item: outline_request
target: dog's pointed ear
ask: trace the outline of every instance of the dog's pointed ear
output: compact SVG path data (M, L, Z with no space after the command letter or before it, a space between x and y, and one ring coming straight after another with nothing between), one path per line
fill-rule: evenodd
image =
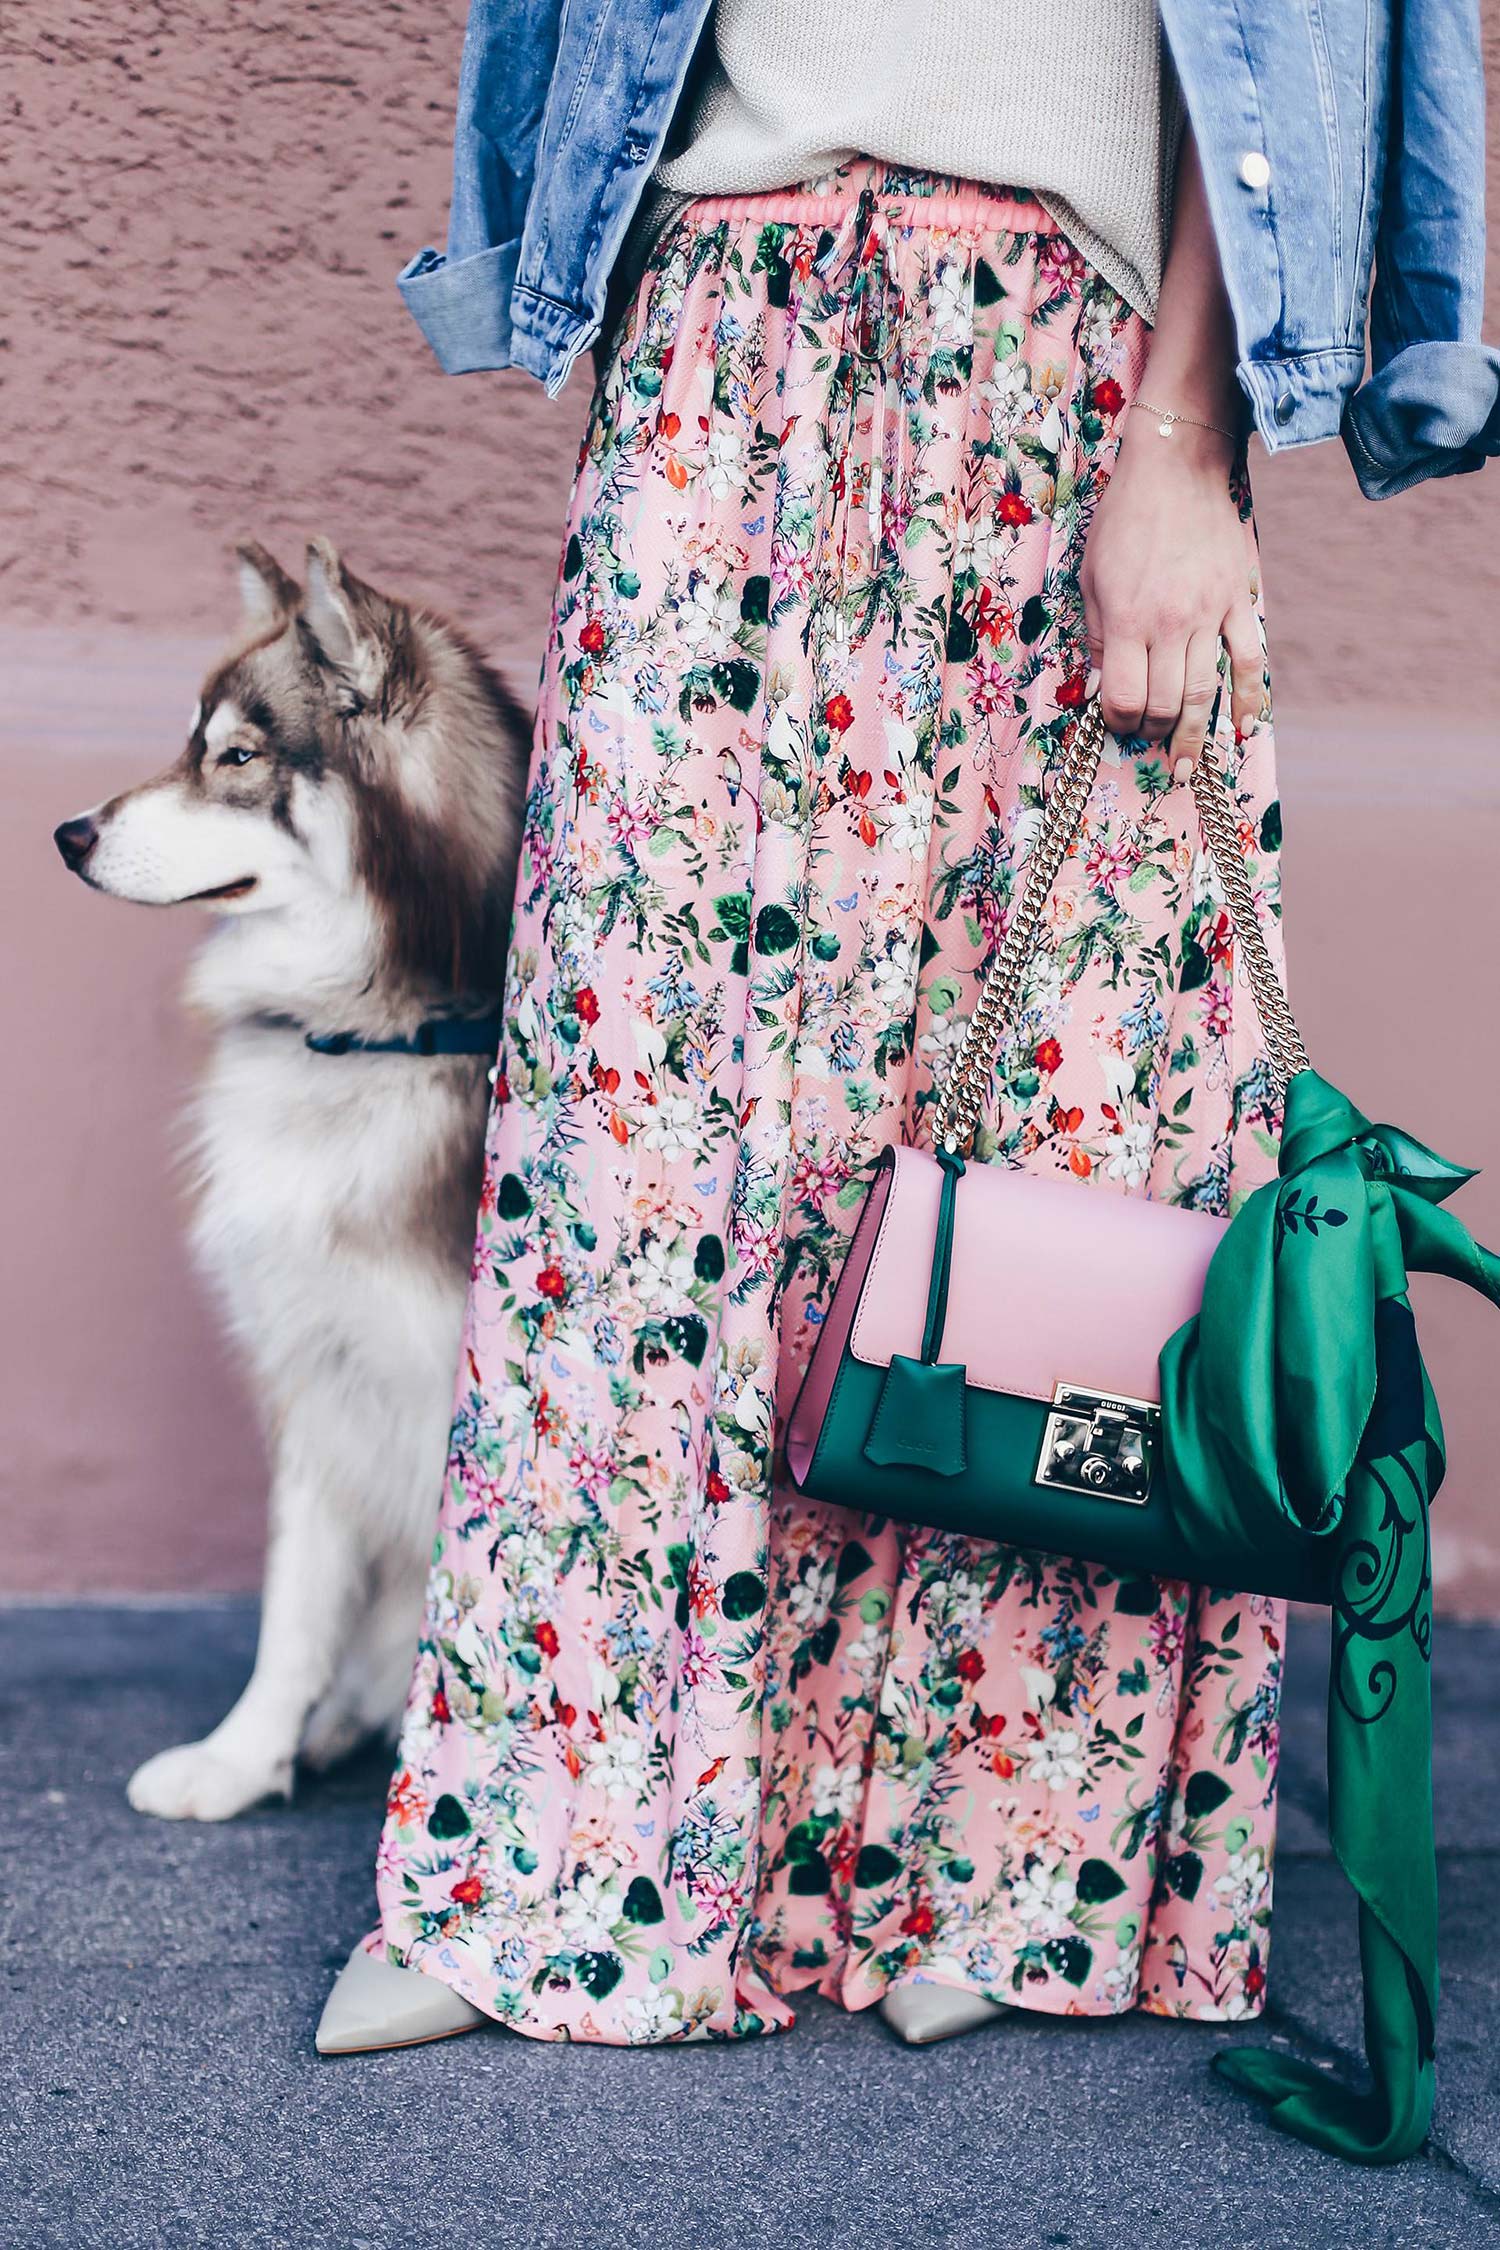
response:
M348 571L332 542L322 537L310 541L307 550L307 585L301 601L301 616L328 664L337 672L344 687L363 699L374 695L383 675L386 662L381 628L389 610L382 598Z
M295 613L302 590L262 545L250 539L238 543L235 549L240 587L246 622L254 630L265 630Z

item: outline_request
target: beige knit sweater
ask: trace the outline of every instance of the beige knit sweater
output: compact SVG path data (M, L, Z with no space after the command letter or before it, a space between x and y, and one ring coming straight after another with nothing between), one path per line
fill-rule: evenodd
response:
M645 228L653 238L681 198L771 190L809 180L854 154L1030 191L1093 264L1147 320L1154 317L1170 220L1170 192L1180 132L1179 104L1154 0L716 0L711 65L655 173Z

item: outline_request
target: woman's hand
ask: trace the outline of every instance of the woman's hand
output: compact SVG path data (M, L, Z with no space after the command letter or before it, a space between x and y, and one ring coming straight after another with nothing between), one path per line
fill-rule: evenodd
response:
M1098 504L1087 539L1081 577L1091 663L1099 674L1102 717L1115 733L1172 741L1173 766L1201 752L1217 686L1220 641L1229 649L1234 726L1243 734L1262 713L1263 667L1254 582L1254 546L1231 495L1230 481L1243 407L1236 378L1236 340L1195 147L1188 131L1178 163L1172 231L1141 395L1156 408L1187 416L1163 439L1156 419L1142 409L1128 413L1114 472Z
M1164 440L1148 414L1136 413L1089 531L1081 574L1091 665L1099 673L1102 718L1114 733L1172 742L1173 763L1200 754L1217 689L1220 641L1229 651L1234 725L1244 733L1262 712L1263 662L1252 574L1252 548L1229 487L1235 444L1216 432L1178 423Z

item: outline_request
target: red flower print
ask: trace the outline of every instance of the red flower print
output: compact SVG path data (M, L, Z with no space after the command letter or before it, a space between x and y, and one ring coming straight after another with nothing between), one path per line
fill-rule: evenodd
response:
M579 635L580 647L589 654L599 654L604 650L606 637L602 621L595 617L588 620Z
M387 1796L387 1810L394 1821L403 1826L414 1824L424 1816L427 1809L427 1801L409 1770L402 1768L392 1780Z
M560 1645L559 1637L556 1627L549 1621L543 1620L536 1628L534 1637L536 1644L548 1658L553 1658L558 1654Z
M924 1900L914 1903L900 1924L901 1932L921 1938L930 1935L935 1927L935 1917L931 1904Z
M1252 1964L1245 1972L1244 1983L1246 1997L1251 2000L1257 2000L1265 1990L1267 1979L1265 1970L1260 1966Z
M448 1724L451 1720L451 1710L444 1690L439 1686L432 1699L431 1708L431 1719L438 1724Z
M1039 1042L1034 1051L1034 1061L1039 1071L1049 1074L1056 1072L1062 1064L1063 1054L1059 1043L1055 1038L1049 1037Z
M833 732L842 733L852 726L854 718L853 706L848 696L841 692L829 697L825 705L824 714L826 723Z
M1033 520L1034 512L1030 503L1019 493L1005 492L1000 495L997 505L997 513L1001 522L1012 527L1024 526Z
M584 1023L591 1026L599 1021L600 1005L593 988L585 986L577 989L573 994L571 1002L572 1012Z
M477 1875L469 1875L453 1886L450 1895L456 1903L472 1907L480 1904L483 1897L483 1883Z
M1124 403L1124 395L1121 386L1112 378L1105 378L1092 386L1092 402L1100 413L1112 416L1119 412Z
M709 1470L705 1485L706 1498L714 1505L723 1505L730 1497L730 1488L726 1480L717 1468Z
M669 410L665 410L658 415L657 427L660 434L670 440L679 434L681 427L680 416Z
M999 1713L988 1715L976 1711L976 1728L980 1735L994 1737L1003 1735L1007 1725L1006 1715Z
M566 1298L568 1286L563 1270L557 1264L550 1264L539 1271L536 1280L536 1286L541 1295L556 1300Z
M1067 676L1057 688L1056 701L1059 708L1075 708L1081 705L1085 698L1087 676L1085 670L1079 669Z
M956 1671L959 1678L970 1683L976 1682L983 1674L985 1670L984 1659L977 1650L970 1649L962 1652L956 1661Z

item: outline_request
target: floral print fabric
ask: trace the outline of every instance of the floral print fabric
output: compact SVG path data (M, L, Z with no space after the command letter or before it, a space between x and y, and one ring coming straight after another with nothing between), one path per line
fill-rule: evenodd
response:
M1244 2016L1264 1992L1283 1621L1279 1605L911 1529L802 1502L777 1477L777 1444L878 1151L917 1132L999 936L1085 682L1078 560L1145 353L1144 327L1028 199L856 164L805 190L689 207L659 246L600 390L580 460L545 667L471 1302L424 1629L379 1856L380 1944L528 2034L632 2042L743 2035L790 2023L789 1995L811 1987L857 2008L917 1975L1053 2012ZM1272 1173L1278 1120L1256 1022L1185 790L1143 743L1114 745L1052 903L979 1154L1074 1179L1079 1194L1146 1193L1215 1212ZM1260 903L1275 915L1278 829L1269 734L1224 743Z

